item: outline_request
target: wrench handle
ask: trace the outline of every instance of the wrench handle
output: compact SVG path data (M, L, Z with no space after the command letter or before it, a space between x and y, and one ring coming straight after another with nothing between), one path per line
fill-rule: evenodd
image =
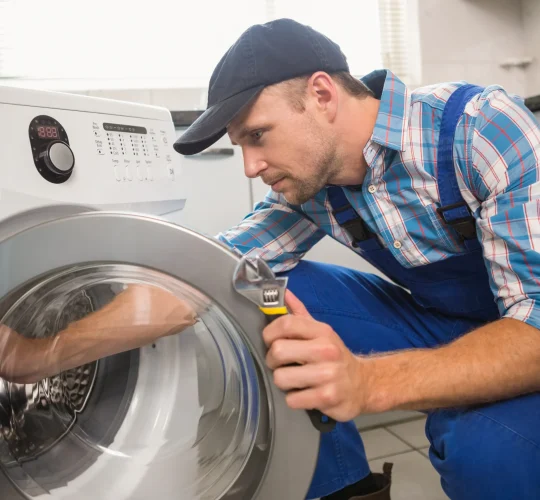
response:
M306 411L313 425L319 432L324 433L332 431L335 427L337 421L325 415L321 411L314 409L310 409ZM261 311L265 314L268 325L276 319L289 313L286 307L280 307L268 308L260 307ZM301 366L299 363L295 363L288 366Z
M288 309L284 306L279 306L277 307L259 307L264 314L267 320L268 324L272 322L276 319L280 317L288 314Z

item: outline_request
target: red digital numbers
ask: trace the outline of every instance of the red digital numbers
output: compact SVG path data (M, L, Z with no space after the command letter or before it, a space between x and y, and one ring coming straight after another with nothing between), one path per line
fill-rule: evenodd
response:
M49 139L55 139L59 137L58 132L58 128L54 126L39 126L37 129L38 137L44 139L48 138Z

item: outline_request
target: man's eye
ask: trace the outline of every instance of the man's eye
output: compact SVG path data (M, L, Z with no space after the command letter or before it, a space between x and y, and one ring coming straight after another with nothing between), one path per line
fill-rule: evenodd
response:
M261 130L257 131L256 131L251 134L253 140L256 141L260 140L262 137L264 132Z

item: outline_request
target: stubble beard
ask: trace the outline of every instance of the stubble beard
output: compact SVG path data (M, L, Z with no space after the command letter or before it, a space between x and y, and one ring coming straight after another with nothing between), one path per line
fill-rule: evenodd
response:
M284 195L288 202L294 205L300 205L305 203L312 199L328 184L330 179L339 171L340 166L340 162L336 152L335 142L325 138L320 152L314 160L315 167L309 177L305 179L291 179L293 186L292 192L288 195Z

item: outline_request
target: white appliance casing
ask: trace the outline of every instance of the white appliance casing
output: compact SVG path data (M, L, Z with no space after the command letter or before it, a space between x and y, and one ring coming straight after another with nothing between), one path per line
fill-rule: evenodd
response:
M163 108L80 95L0 86L0 222L23 211L54 205L81 205L103 210L127 211L161 216L173 222L185 205L185 194L182 190L180 157L172 147L176 137L170 112ZM109 497L130 498L135 483L125 474L128 470L114 454L115 449L123 447L137 436L136 442L146 442L146 457L149 463L159 451L169 425L157 420L148 425L152 406L161 408L158 417L167 421L171 418L170 401L165 393L150 393L147 388L169 386L171 390L189 394L185 411L178 419L192 427L196 427L200 413L197 388L197 367L194 347L190 343L190 336L166 339L159 344L170 345L165 351L144 347L140 349L139 383L133 395L133 403L110 450L102 455L94 466L75 480L63 492L55 492L55 499L72 498L76 492L87 491L89 499L104 488L109 489ZM75 157L75 166L71 177L64 183L54 184L44 179L35 167L28 129L36 116L47 115L58 121L67 133L70 147ZM130 146L130 132L107 132L103 126L104 122L147 128L148 156ZM196 477L198 465L194 461L182 464L186 477ZM109 148L108 139L114 138L117 155ZM123 155L119 146L120 134L127 146ZM108 470L111 484L104 483L103 470ZM139 472L142 477L146 465L141 463ZM139 407L138 400L146 401L146 408ZM154 405L148 403L148 394L154 398ZM173 352L178 354L178 359L168 359ZM137 465L130 461L130 474ZM135 142L142 143L140 133ZM47 494L36 498L50 498Z
M53 204L83 204L102 209L124 210L166 216L172 221L174 212L184 208L185 194L182 189L180 156L172 148L176 135L170 112L164 108L87 96L0 86L0 220L27 209ZM75 166L71 177L63 184L54 184L45 180L36 169L28 133L33 119L42 114L57 120L67 132L70 146L75 156ZM136 156L128 132L106 132L103 127L104 123L143 127L149 131L145 138L148 149L148 157L140 152ZM123 155L118 148L120 135L127 146ZM110 137L118 150L116 155L108 146ZM143 135L134 134L136 143L141 147Z

